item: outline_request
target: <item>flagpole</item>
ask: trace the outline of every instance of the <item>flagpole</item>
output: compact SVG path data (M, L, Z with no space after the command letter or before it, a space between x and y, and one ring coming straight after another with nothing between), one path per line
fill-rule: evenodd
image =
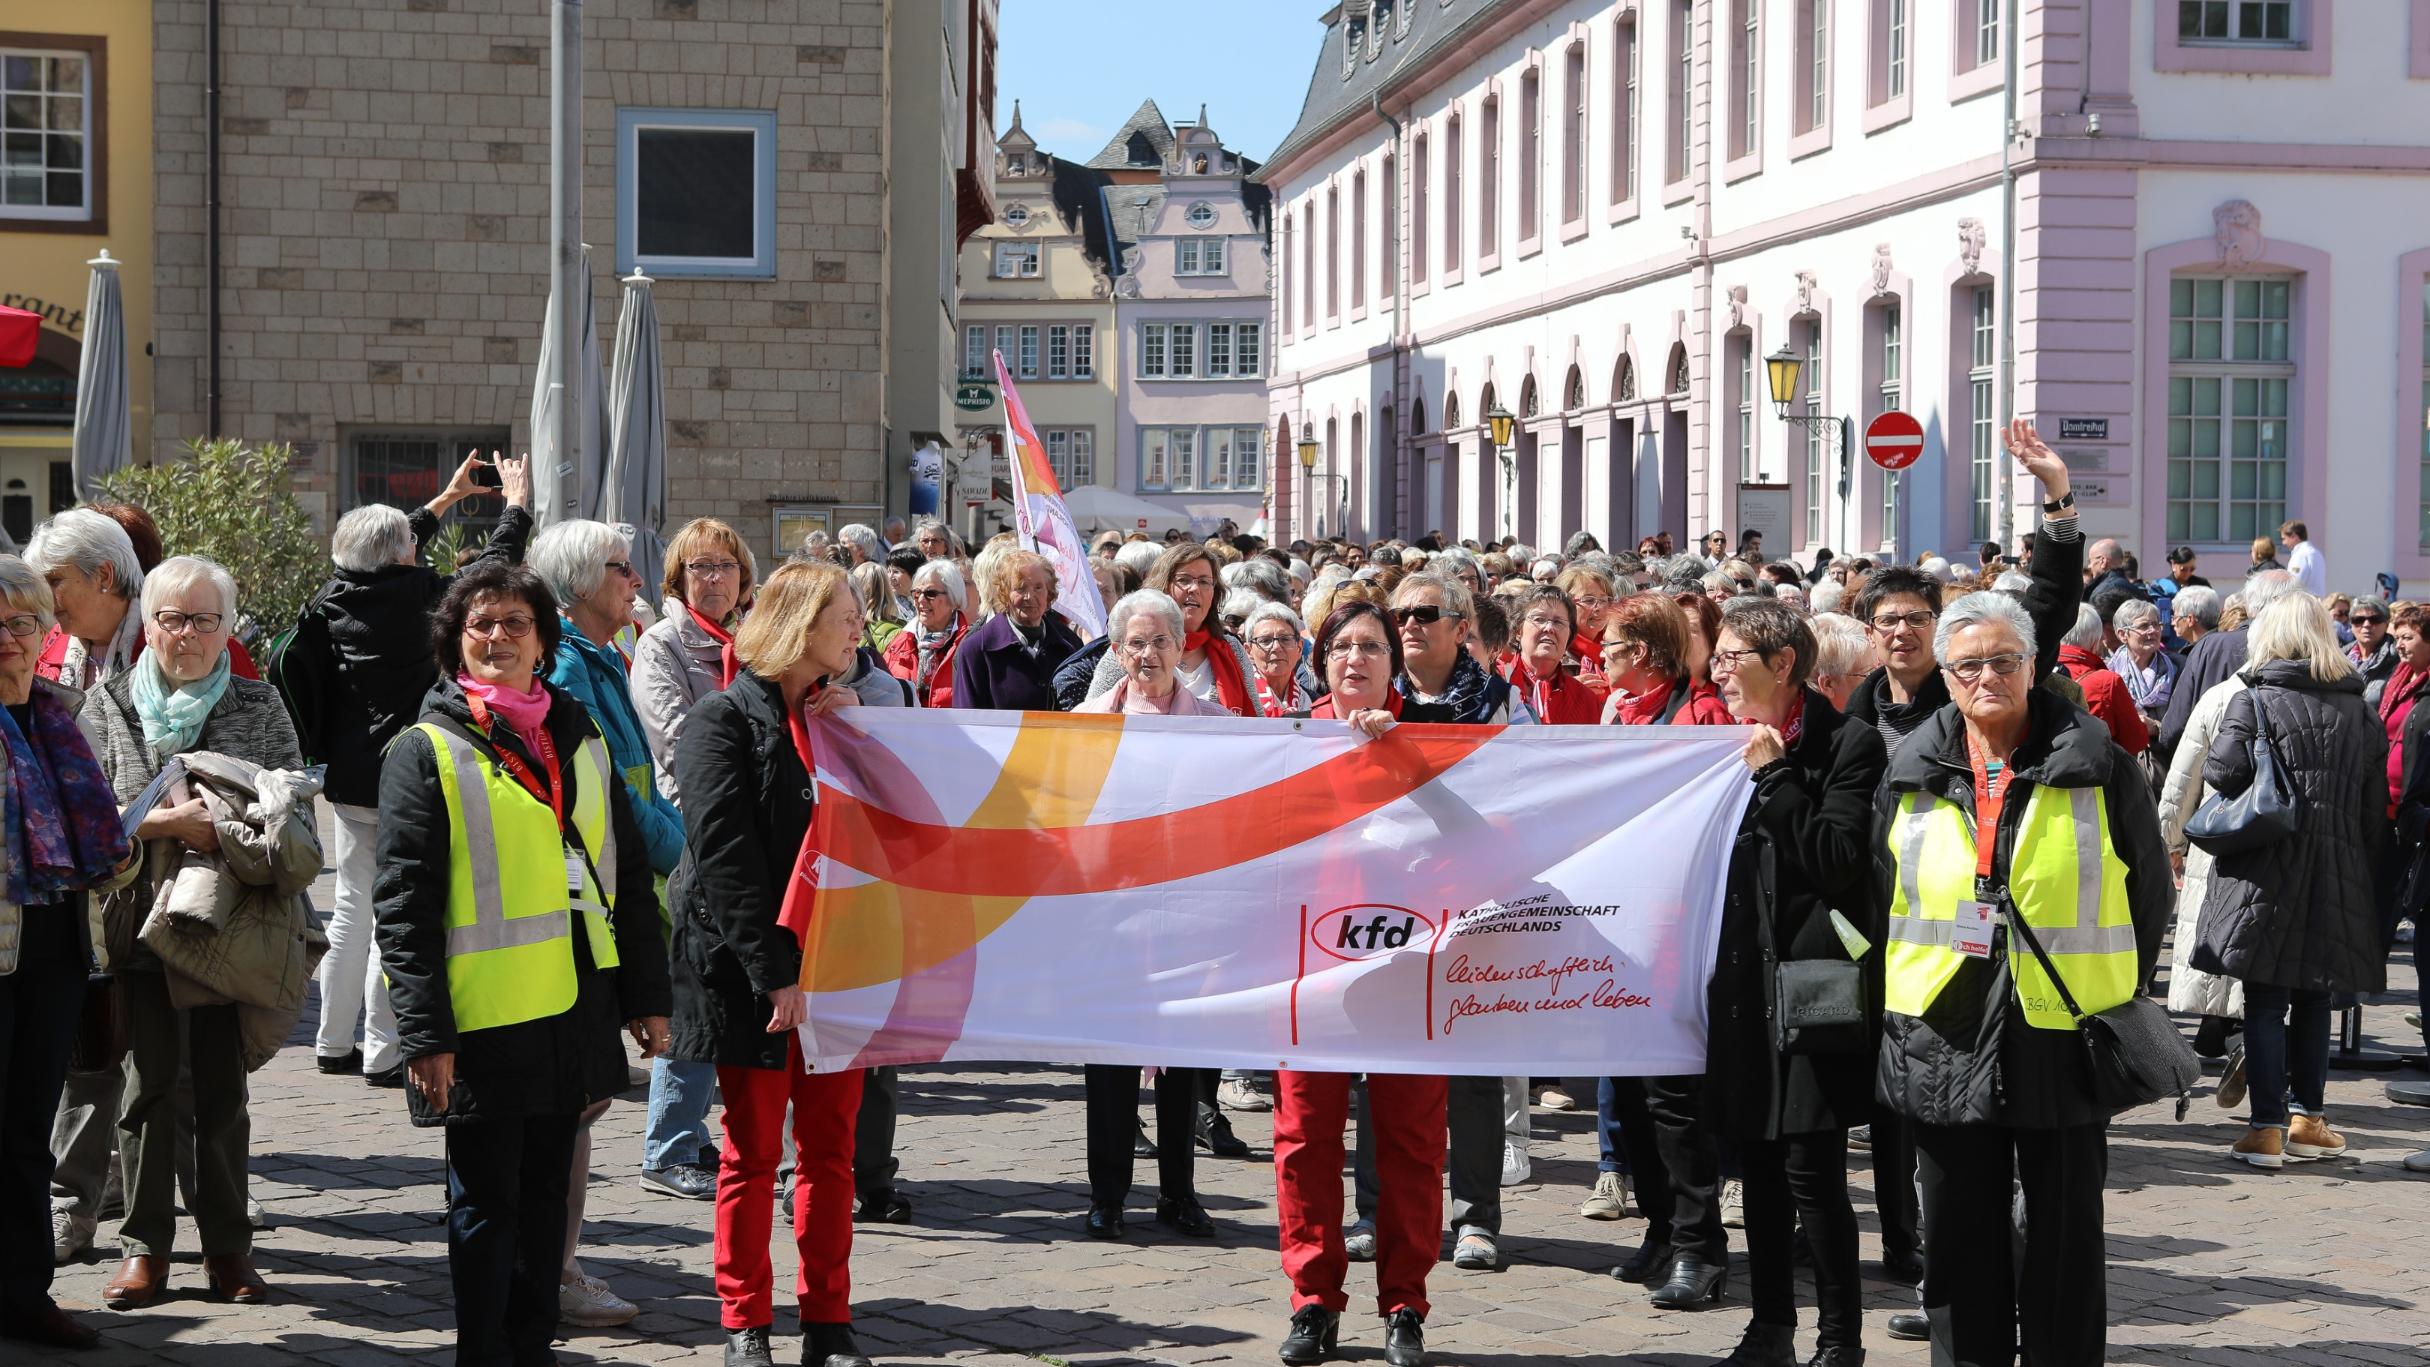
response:
M579 243L582 233L582 0L553 0L552 19L550 282L558 347L554 359L552 420L557 469L534 472L536 478L556 481L560 514L577 507L581 459L594 454L581 450L584 388L580 372L586 349L580 336L589 281L581 276ZM575 493L566 492L565 472L572 469Z

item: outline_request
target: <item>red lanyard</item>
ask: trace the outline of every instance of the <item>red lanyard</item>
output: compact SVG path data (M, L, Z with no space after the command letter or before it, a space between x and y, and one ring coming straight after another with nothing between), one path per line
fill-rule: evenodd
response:
M537 799L548 802L561 832L565 822L562 772L553 741L544 724L536 733L540 758L547 771L547 782L544 789L540 778L521 757L511 750L494 742L492 747L503 767ZM476 725L487 735L493 731L490 709L479 697L467 694L467 701Z

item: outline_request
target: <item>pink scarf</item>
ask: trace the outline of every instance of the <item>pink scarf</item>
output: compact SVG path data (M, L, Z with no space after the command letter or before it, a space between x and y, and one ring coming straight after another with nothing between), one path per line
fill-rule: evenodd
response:
M505 720L535 755L540 749L538 738L544 726L552 702L546 687L535 677L527 692L514 692L478 680L464 672L459 672L457 682L469 696L476 697L495 715Z

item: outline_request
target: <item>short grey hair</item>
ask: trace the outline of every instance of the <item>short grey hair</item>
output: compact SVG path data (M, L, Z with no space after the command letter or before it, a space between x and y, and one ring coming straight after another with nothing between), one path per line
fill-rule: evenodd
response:
M2097 649L2102 640L2104 625L2099 611L2088 603L2080 603L2073 625L2061 638L2061 644L2091 650Z
M344 514L333 531L331 557L338 570L368 572L390 565L411 562L417 554L417 544L406 513L386 504L371 504Z
M921 535L931 530L938 532L942 536L950 555L958 546L958 540L950 527L942 520L932 517L920 518L913 526L909 539L916 543Z
M1722 569L1714 569L1701 576L1699 581L1702 589L1709 592L1735 592L1738 581Z
M965 609L967 601L965 580L958 565L950 559L939 558L925 561L912 575L911 586L916 589L925 585L933 585L947 592L958 612Z
M2021 604L2006 594L1994 591L1979 591L1964 596L1943 608L1934 636L1934 658L1945 662L1949 657L1950 644L1957 632L1976 625L1995 624L2005 625L2016 635L2029 658L2037 655L2038 647L2032 619Z
M1218 615L1225 618L1239 618L1243 622L1260 606L1271 601L1253 590L1246 588L1231 588L1224 596L1218 608Z
M2354 613L2372 613L2384 617L2391 615L2390 605L2384 600L2376 595L2365 595L2352 598L2349 604L2349 620Z
M46 630L55 623L55 605L47 580L24 559L14 555L0 555L0 596L13 612L32 613Z
M1305 639L1309 634L1305 622L1290 606L1283 602L1269 601L1261 604L1246 617L1239 634L1244 641L1260 623L1271 620L1282 621L1290 627L1295 635Z
M1119 599L1109 611L1107 634L1109 641L1118 644L1131 620L1142 613L1150 614L1169 629L1177 645L1186 634L1183 614L1177 602L1166 593L1153 589L1139 589Z
M844 526L837 531L836 537L839 542L858 551L869 561L883 561L883 546L875 530L865 524L853 523Z
M2003 593L2021 595L2030 590L2034 582L2030 575L2018 571L2010 570L2002 573L1995 578L1991 586L1993 590Z
M1463 619L1474 623L1474 596L1465 584L1453 576L1430 568L1404 577L1395 588L1392 597L1394 603L1399 603L1415 589L1430 588L1441 594L1445 606Z
M1244 559L1223 569L1220 575L1227 588L1251 592L1267 602L1282 602L1290 596L1289 580L1284 568L1261 555Z
M1722 629L1731 633L1768 660L1785 649L1794 652L1789 684L1801 687L1816 670L1817 644L1804 616L1782 599L1744 594L1723 605Z
M545 527L530 543L526 558L527 565L541 577L559 601L561 612L598 589L606 573L602 562L615 553L629 554L629 543L614 527L597 521L571 520Z
M1954 572L1948 560L1939 556L1932 556L1923 561L1918 567L1920 572L1944 585L1948 584L1954 576Z
M2257 620L2270 605L2291 594L2300 591L2300 586L2291 573L2283 569L2274 569L2250 575L2245 581L2241 593L2241 599L2250 620Z
M1115 562L1130 569L1144 581L1163 554L1163 546L1151 541L1126 542L1113 556Z
M143 615L148 618L168 599L179 595L200 584L207 584L216 590L224 606L225 625L233 629L238 605L236 584L230 572L215 562L198 556L177 556L162 561L145 580L141 595Z
M2122 633L2141 625L2147 621L2156 622L2160 619L2159 609L2150 602L2139 599L2130 599L2118 604L2111 617L2111 625L2114 630Z
M2172 600L2174 614L2192 618L2206 630L2217 629L2225 604L2216 589L2208 586L2194 585L2179 589Z
M44 577L67 568L89 576L105 565L113 569L115 590L132 602L140 593L145 577L128 534L112 517L81 506L61 511L37 527L27 546L25 558Z
M1845 675L1857 673L1868 664L1873 644L1864 626L1852 617L1835 612L1818 612L1808 620L1809 628L1814 637L1816 658L1814 673L1818 675Z
M1428 568L1447 575L1456 576L1462 568L1475 572L1482 582L1484 573L1481 561L1476 554L1461 546L1453 546L1428 559Z
M1843 582L1826 577L1813 585L1808 594L1809 603L1817 615L1836 615L1845 597L1846 587Z

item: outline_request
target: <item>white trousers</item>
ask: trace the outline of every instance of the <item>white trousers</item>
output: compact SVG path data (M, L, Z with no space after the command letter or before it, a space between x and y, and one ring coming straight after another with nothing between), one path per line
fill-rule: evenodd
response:
M326 930L329 946L317 972L321 1006L315 1046L318 1057L339 1058L355 1048L357 1015L363 1018L362 1047L365 1073L383 1072L400 1064L396 1023L375 942L373 894L379 816L375 808L332 803L336 821L336 889L334 905Z

